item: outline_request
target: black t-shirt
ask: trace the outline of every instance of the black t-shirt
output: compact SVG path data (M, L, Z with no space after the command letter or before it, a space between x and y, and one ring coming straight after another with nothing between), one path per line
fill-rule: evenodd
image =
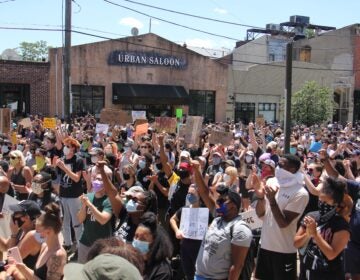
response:
M360 249L360 183L356 181L351 180L347 180L347 188L349 196L352 198L353 202L353 207L351 215L350 224L351 232L351 236L349 244L354 242Z
M148 176L152 175L152 173L151 169L145 169L147 170L139 169L137 173L137 181L141 183L142 187L146 190L148 190L149 186L151 182L147 177Z
M303 259L303 262L306 269L311 270L322 271L320 270L329 271L335 271L342 270L343 268L342 253L339 253L334 260L328 260L317 245L310 239L307 249ZM350 231L349 225L342 216L336 214L327 222L323 225L319 224L320 228L321 226L320 233L323 239L329 244L331 244L335 233L343 230Z
M165 280L172 279L172 269L168 260L167 261L166 259L161 262L157 264L152 265L151 267L147 267L145 272L144 279L145 280Z
M132 243L137 227L137 225L133 223L131 218L125 208L122 208L121 212L120 213L120 222L119 227L115 230L114 235L116 237L122 240L127 243Z
M55 157L53 156L62 157L63 155L62 150L59 150L55 147L51 148L53 149L47 150L47 154L46 156L52 160Z
M190 184L185 184L180 181L182 180L179 180L175 188L174 192L170 201L170 205L168 210L168 214L172 217L178 209L179 209L185 205L186 196L188 192L188 187L189 189Z
M60 176L60 197L69 198L76 198L82 195L83 193L83 182L82 177L78 182L74 182L62 169L58 168L57 167L58 173ZM83 171L84 169L84 165L83 160L75 155L70 159L64 159L64 163L71 169L73 173L77 173L79 171Z
M157 186L154 186L154 192L156 193L158 202L158 208L161 209L167 209L169 205L169 202L167 197L163 195ZM169 189L170 187L168 180L165 175L165 172L160 172L156 175L158 175L158 180L161 185L165 188Z

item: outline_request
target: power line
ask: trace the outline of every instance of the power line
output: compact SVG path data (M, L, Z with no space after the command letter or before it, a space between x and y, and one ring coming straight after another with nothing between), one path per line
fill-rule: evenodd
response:
M201 16L173 10L159 7L147 4L134 1L130 0L122 0L124 1L138 5L139 5L168 12L178 14L187 16L200 19L217 22L220 23L228 24L237 26L253 28L261 28L255 26L237 23L235 22L226 21L218 19ZM106 2L109 2L107 1L103 0Z
M108 0L103 0L103 1L116 6L126 9L145 16L156 19L160 21L164 22L180 27L198 32L206 34L213 36L227 39L235 41L239 41L239 39L226 36L214 33L199 29L187 26L180 24L164 19L145 13L139 11L122 5L112 2Z
M115 39L103 36L75 30L71 30L71 32L78 34L94 37L106 40L110 40L117 41L131 45L154 49L156 50L169 51L177 53L185 54L189 54L189 50L194 53L192 54L201 55L196 52L188 49L183 51L179 51L171 49L163 48L144 44L127 41L122 40L125 38L120 38ZM284 68L286 65L264 63L251 61L240 60L224 58L220 58L209 56L209 58L216 59L216 61L220 63L225 64L224 62L228 62L230 63L234 62L238 62L250 64L255 65L260 65L270 67L279 67ZM50 28L32 28L4 27L0 26L0 29L9 30L37 31L42 31L61 32L65 31L64 29ZM305 67L293 66L294 69L317 70L326 71L330 71L334 72L336 71L355 72L360 71L360 69L353 69L349 70L345 69L336 69L309 67Z

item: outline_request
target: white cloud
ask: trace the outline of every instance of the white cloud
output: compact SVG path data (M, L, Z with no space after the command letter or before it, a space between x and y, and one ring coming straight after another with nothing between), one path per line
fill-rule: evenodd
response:
M214 45L214 41L207 39L194 38L192 39L186 39L185 41L188 46L196 47L213 48L215 44Z
M160 25L160 21L156 20L157 19L152 19L151 22L152 25Z
M124 17L126 18L122 18L119 22L119 24L126 26L132 27L136 27L140 29L143 28L144 24L140 21L135 18L129 17Z
M217 13L223 15L227 14L227 10L226 9L216 8L213 10L216 14Z

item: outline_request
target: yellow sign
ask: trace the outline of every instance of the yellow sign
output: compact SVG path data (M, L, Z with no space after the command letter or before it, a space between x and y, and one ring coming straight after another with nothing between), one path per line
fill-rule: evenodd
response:
M44 128L55 129L56 127L56 118L44 118L43 122L43 126Z
M13 131L11 134L11 143L14 145L18 144L17 143L17 135L16 131Z

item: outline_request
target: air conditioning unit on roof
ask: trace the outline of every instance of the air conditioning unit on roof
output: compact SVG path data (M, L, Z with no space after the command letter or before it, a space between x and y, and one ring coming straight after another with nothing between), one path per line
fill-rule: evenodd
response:
M280 24L276 24L270 23L271 24L266 24L266 30L275 30L280 31L281 29L281 28Z
M309 24L310 22L310 17L305 16L293 15L295 16L290 16L290 22L294 23L303 24Z

